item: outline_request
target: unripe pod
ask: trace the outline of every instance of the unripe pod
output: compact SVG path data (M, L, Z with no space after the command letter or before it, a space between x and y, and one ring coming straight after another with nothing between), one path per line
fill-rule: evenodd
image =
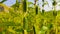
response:
M23 18L23 27L25 30L25 18Z
M38 6L36 6L36 14L38 14Z
M44 9L42 9L42 15L44 15Z
M34 34L36 34L35 27L33 25L33 28Z
M27 20L24 16L23 21L23 28L26 29L28 28L28 25Z
M43 0L42 0L43 2L45 1Z
M53 7L54 6L57 4L55 0L53 3Z
M23 11L26 12L27 10L27 4L26 0L24 0L23 3Z

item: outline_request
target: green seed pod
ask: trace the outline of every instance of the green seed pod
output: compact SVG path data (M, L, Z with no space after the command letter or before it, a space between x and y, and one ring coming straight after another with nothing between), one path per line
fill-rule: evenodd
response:
M42 9L42 15L44 15L44 9Z
M55 0L53 3L53 7L54 6L57 4Z
M23 3L23 11L26 12L27 10L27 4L26 0L24 0Z
M23 27L25 30L25 18L23 18Z
M44 4L41 6L44 7Z
M15 31L18 32L22 32L24 30L20 29L16 29Z
M43 2L45 1L43 0L42 0Z
M16 7L20 8L19 7L19 3L16 3Z
M38 6L36 6L36 14L38 14Z
M49 30L50 29L54 26L50 23L49 25L48 25Z
M42 8L43 7L44 8L44 0L42 0L43 2ZM42 10L42 14L44 14L44 10L43 8Z
M16 0L16 2L15 9L18 10L19 8L19 4L18 0Z
M33 25L33 28L34 34L36 34L35 27Z
M28 28L28 25L27 20L24 16L23 21L23 28L26 29Z
M24 34L24 29L22 29L22 34Z

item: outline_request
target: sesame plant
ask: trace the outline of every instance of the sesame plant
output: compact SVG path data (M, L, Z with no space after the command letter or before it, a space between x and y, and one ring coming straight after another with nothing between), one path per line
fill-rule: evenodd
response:
M56 11L56 7L57 3L56 0L53 0L53 3L52 3L54 10L51 10L47 12L44 10L45 2L45 0L42 0L42 4L43 2L42 7L42 11L40 11L40 9L39 4L36 3L40 0L34 0L34 3L30 2L27 1L29 0L21 0L21 2L18 2L18 0L16 0L16 3L9 8L8 12L7 12L4 10L5 8L1 10L0 8L0 34L60 34L60 20L59 22L60 18L60 10ZM0 4L4 5L3 4L3 2L1 0ZM32 4L34 5L30 7L29 7L31 3ZM2 0L4 1L6 0ZM3 7L2 6L2 8L3 8Z

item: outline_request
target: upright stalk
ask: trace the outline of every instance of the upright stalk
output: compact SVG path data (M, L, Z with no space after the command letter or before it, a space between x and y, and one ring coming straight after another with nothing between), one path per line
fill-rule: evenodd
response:
M35 5L34 3L35 6L35 10L37 16L38 13L38 6L36 4L38 0L35 0Z
M42 13L44 16L44 0L41 1L43 2L42 9Z
M56 30L56 34L58 33L57 25L56 16L57 16L56 7L55 9L57 2L56 4L56 0L53 0L54 12L53 10L54 22L55 25L54 28Z
M42 13L43 19L42 17L43 23L44 26L44 0L41 1L43 2L42 9Z
M39 34L40 31L39 28L40 30L39 25L36 25L40 23L37 21L38 15L38 10L39 12L38 8L39 9L38 5L40 4L36 4L39 2L36 2L40 0L34 0L35 4L34 2L35 12L35 21L33 29L34 30L34 34Z
M19 8L19 4L20 5L18 1L19 0L16 0L16 3L11 7L14 7L14 9L16 12Z
M27 26L28 26L26 21L27 9L27 0L23 0L23 28L24 32L23 30L24 34L27 34Z
M38 13L38 6L36 5L37 1L38 0L34 0L35 4L34 2L35 12L35 22L33 26L33 28L34 34L38 34L37 30L38 31L36 24L37 24L36 19L37 16L36 16Z

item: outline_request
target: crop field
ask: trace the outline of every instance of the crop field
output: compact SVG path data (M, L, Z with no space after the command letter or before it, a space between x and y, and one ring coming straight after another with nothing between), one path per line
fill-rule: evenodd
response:
M55 6L56 6L56 2L55 1L53 2L54 10L47 11L46 12L43 8L41 12L40 10L40 8L37 4L36 6L36 0L35 1L35 3L33 7L27 7L31 4L33 4L31 2L27 2L27 0L22 0L24 1L20 0L24 3L21 3L17 2L19 0L16 0L16 3L12 6L10 7L9 7L4 4L2 3L4 2L0 2L0 34L60 34L60 10L56 11ZM44 8L44 4L41 6ZM6 0L2 0L4 1ZM44 1L42 2L44 3ZM39 0L37 0L37 1L38 1Z

